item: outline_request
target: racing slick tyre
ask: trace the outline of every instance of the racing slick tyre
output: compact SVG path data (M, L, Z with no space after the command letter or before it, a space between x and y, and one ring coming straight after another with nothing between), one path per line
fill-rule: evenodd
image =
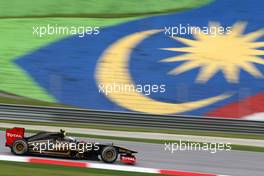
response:
M22 155L26 154L28 150L28 146L26 141L22 139L21 139L14 141L14 142L11 148L12 153L16 155Z
M101 153L101 159L106 163L113 163L117 160L118 156L118 153L115 147L111 146L107 146L105 147L104 147Z

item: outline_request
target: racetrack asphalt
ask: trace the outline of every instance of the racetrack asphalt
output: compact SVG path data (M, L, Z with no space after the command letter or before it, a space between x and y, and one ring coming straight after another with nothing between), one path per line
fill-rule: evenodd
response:
M213 154L208 151L179 151L172 153L165 151L165 146L162 144L156 144L136 142L117 141L109 140L96 139L78 138L79 140L83 140L91 142L110 143L114 142L114 144L126 147L130 149L138 150L137 158L138 162L136 166L163 169L168 169L198 172L220 174L224 175L241 176L247 176L251 175L258 176L263 176L264 170L263 166L264 160L264 153L253 152L237 151L219 151ZM4 132L0 132L0 154L8 155L12 155L9 148L5 147L5 136ZM88 161L91 162L98 162L96 161ZM120 162L115 164L121 164Z

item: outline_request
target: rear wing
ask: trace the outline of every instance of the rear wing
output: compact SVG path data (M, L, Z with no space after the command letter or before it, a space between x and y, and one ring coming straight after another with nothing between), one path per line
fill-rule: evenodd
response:
M7 146L11 147L14 141L18 139L23 139L24 137L25 129L23 128L14 127L16 128L8 129L6 131L6 146Z

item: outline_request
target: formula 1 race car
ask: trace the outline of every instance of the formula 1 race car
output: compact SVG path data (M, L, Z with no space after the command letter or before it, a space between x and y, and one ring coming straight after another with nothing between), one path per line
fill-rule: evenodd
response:
M40 132L32 136L28 137L24 137L25 129L23 128L14 128L6 130L6 146L10 148L12 153L16 155L32 155L45 156L60 157L76 159L89 159L100 160L100 159L106 163L114 163L120 155L120 161L127 164L136 164L136 158L133 154L138 152L129 149L111 144L91 143L82 141L78 141L71 137L66 136L65 131L61 130L58 132Z

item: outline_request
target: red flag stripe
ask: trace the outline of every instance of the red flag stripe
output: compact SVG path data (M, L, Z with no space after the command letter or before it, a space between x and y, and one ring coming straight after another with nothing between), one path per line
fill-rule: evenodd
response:
M264 100L264 92L258 94L257 95L248 97L238 102L233 103L223 106L212 111L206 114L210 117L215 117L234 118L241 118L248 115L260 112L264 112L264 108L263 104Z

